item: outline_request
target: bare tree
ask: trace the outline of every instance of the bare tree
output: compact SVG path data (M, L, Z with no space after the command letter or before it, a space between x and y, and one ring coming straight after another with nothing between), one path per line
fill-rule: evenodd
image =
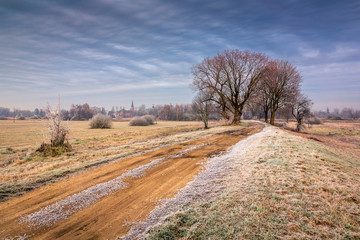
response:
M310 116L310 109L312 105L312 101L308 98L305 96L301 94L298 94L295 98L295 100L292 105L292 114L295 118L297 122L296 132L300 132L303 126L304 120L305 118Z
M275 121L275 115L277 110L285 107L288 103L293 101L295 95L300 92L300 88L301 76L294 66L286 61L270 61L266 68L266 72L265 76L263 80L262 89L264 100L265 120L267 120L267 115L266 110L269 110L271 115L270 118L270 124L274 125Z
M203 92L199 92L197 96L194 98L193 102L193 106L202 121L203 121L205 130L206 129L208 129L208 122L210 113L213 111L214 107L214 106L210 100L209 101L210 97L207 93Z
M192 71L194 76L193 84L198 91L205 91L209 93L210 100L218 104L221 108L223 118L229 119L228 112L232 113L232 123L234 124L240 122L244 107L249 98L256 92L258 83L263 76L268 59L265 55L248 51L230 50L225 50L224 52L212 58L205 58L202 63L193 67Z
M66 136L69 132L68 128L63 124L63 120L62 113L60 107L60 99L56 109L52 109L50 105L48 103L46 111L46 115L49 121L48 126L49 131L51 139L51 145L52 147L63 146L65 142L66 138Z

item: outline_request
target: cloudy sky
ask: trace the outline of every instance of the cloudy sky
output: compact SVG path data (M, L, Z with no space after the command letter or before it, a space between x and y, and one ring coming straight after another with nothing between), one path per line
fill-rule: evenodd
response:
M275 59L286 59L296 66L303 76L303 91L315 102L314 109L321 109L347 106L360 109L360 2L343 0L339 1L325 0L256 0L252 1L186 0L177 1L153 0L71 0L67 1L39 0L26 1L20 0L0 0L0 106L28 109L45 106L46 102L55 103L59 93L63 108L69 108L71 103L88 103L92 106L121 106L130 107L131 99L136 104L190 103L193 97L193 93L189 86L192 80L191 66L200 63L203 58L213 56L225 49L236 49L262 52Z

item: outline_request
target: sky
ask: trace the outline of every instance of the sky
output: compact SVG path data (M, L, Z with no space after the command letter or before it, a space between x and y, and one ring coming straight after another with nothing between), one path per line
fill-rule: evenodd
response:
M72 103L77 104L88 103L92 106L104 107L109 109L113 106L123 106L130 109L132 99L135 105L145 104L148 108L154 104L179 103L191 103L194 93L190 86L192 81L191 67L200 63L205 57L212 57L226 49L235 49L261 52L274 59L287 60L298 68L303 78L302 91L314 101L314 110L321 110L346 107L360 109L360 1L304 0L254 0L250 1L236 0L183 0L179 1L151 0L71 0L67 1L39 0L26 1L20 0L0 0L0 106L13 108L30 109L56 103L60 94L62 108L68 109Z

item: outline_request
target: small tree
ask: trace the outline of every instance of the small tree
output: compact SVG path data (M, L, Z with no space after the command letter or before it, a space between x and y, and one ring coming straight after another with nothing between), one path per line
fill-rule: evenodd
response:
M299 132L301 131L303 127L304 119L310 116L310 109L312 105L312 101L305 96L301 94L297 95L299 96L296 96L295 100L292 105L292 114L295 118L297 122L297 124L296 131Z
M36 151L44 153L45 156L49 154L53 156L61 154L63 152L70 151L71 147L66 138L69 132L68 128L64 125L63 120L62 112L60 106L60 99L56 109L52 109L49 103L46 109L46 116L48 120L48 128L50 136L50 144L42 143L40 147Z
M204 92L201 92L194 98L193 103L193 107L196 111L198 114L199 118L203 121L204 125L204 129L208 129L208 122L210 113L213 111L214 107L210 100L210 96Z
M48 127L51 139L51 146L54 147L63 146L65 142L66 138L66 136L69 132L68 128L63 124L62 111L61 113L60 104L60 100L59 102L56 109L54 111L48 103L48 105L46 111L46 117L47 117L49 121L48 123Z

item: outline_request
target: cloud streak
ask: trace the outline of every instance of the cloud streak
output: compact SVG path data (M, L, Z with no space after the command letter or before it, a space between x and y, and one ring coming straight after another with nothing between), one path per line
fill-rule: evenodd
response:
M79 1L45 1L35 0L31 2L5 0L0 3L0 82L1 90L0 99L1 105L9 107L14 105L25 108L34 108L46 102L49 97L56 96L59 92L66 97L66 104L75 103L82 99L89 100L89 104L110 107L116 102L133 100L155 103L163 103L177 101L184 103L192 101L192 91L188 86L191 81L191 66L198 63L205 57L212 56L225 49L231 48L246 49L263 52L274 58L285 59L298 66L304 78L303 86L306 93L315 100L315 106L323 107L329 99L329 94L335 94L334 89L339 89L338 101L330 103L339 108L345 103L355 105L359 103L359 98L345 92L360 91L359 81L360 71L360 29L358 28L360 5L357 1L278 1L194 1L189 0L179 1L145 0L134 3L127 1L99 0ZM121 97L116 93L127 92ZM107 98L98 95L108 94ZM175 99L168 96L180 96Z

